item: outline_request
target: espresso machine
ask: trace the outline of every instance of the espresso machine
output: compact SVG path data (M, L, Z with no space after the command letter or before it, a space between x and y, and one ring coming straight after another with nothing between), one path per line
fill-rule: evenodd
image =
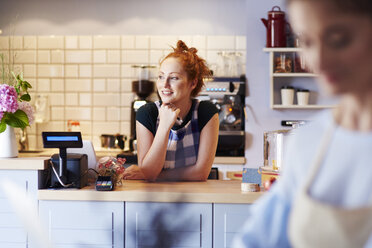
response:
M214 77L212 81L205 82L205 86L197 98L200 100L207 100L213 102L219 111L219 135L216 156L244 156L245 144L245 116L244 112L245 102L245 76L231 78L223 77Z
M154 82L150 80L150 69L156 66L142 65L134 65L132 66L137 72L138 76L138 80L132 81L132 90L136 95L134 100L131 105L131 121L130 128L131 130L129 142L129 148L131 152L136 152L136 114L139 108L149 102L148 98L154 91Z

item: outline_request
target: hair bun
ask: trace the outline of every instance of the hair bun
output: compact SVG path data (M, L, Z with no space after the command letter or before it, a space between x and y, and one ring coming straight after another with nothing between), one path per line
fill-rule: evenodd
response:
M177 46L174 50L175 52L179 52L179 53L183 52L185 53L189 52L193 54L196 54L198 50L197 49L193 47L189 48L182 40L180 40L177 42Z
M179 52L183 52L186 51L186 53L189 49L185 43L181 40L180 39L177 43L177 47L176 47L175 51Z
M191 48L190 47L188 51L194 54L196 54L198 50L196 48L192 47Z

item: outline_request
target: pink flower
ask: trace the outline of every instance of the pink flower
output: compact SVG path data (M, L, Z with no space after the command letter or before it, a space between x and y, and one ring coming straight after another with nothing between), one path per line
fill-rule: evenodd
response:
M6 84L0 84L0 112L8 112L12 113L16 112L18 108L17 93L14 87Z
M35 112L33 108L30 104L29 102L20 102L19 105L19 109L25 112L27 116L29 121L29 125L33 124L34 120L34 112Z

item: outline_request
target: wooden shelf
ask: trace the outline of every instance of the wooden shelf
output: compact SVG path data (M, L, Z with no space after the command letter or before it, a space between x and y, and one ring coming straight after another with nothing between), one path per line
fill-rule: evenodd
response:
M274 109L320 109L333 108L337 105L317 105L313 104L305 105L285 105L275 104L271 107Z
M273 73L273 77L317 77L317 74L311 73Z
M292 105L288 105L274 104L280 99L276 99L278 96L278 94L274 94L274 89L278 88L275 85L275 84L282 81L280 78L287 78L289 82L285 82L290 85L295 78L308 78L312 79L317 77L318 75L314 73L303 72L279 73L274 73L273 69L274 65L275 53L288 53L292 52L294 53L302 51L302 49L298 47L279 47L275 48L263 48L263 51L269 53L269 61L270 61L269 65L270 71L269 75L270 79L270 105L271 109L284 110L286 109L291 110L297 109L298 110L313 110L331 108L335 107L335 105L325 105L319 104L299 105L296 104ZM308 82L301 82L300 86L304 86Z
M266 52L300 52L302 49L298 47L279 47L277 48L264 48L263 51Z

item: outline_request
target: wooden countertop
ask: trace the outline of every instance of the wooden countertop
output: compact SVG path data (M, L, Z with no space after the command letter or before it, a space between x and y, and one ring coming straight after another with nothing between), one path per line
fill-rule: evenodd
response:
M152 183L140 180L125 180L122 186L116 187L114 191L96 191L93 186L89 186L82 189L46 189L38 191L38 200L45 200L92 201L121 201L144 202L178 202L211 203L245 203L249 204L254 202L265 192L241 192L241 181L235 181L209 180L205 182L156 182Z
M223 157L217 156L219 157L215 157L213 164L217 164L238 165L244 165L246 162L246 158L242 156L234 157ZM46 150L42 150L33 152L21 152L19 153L19 157L49 157L55 153L59 153L59 149L44 149ZM123 152L122 150L118 149L101 149L103 148L95 150L96 154L97 157L112 156L116 157L119 153Z
M48 161L49 157L20 157L16 158L0 158L0 170L42 170L46 169L48 165Z

